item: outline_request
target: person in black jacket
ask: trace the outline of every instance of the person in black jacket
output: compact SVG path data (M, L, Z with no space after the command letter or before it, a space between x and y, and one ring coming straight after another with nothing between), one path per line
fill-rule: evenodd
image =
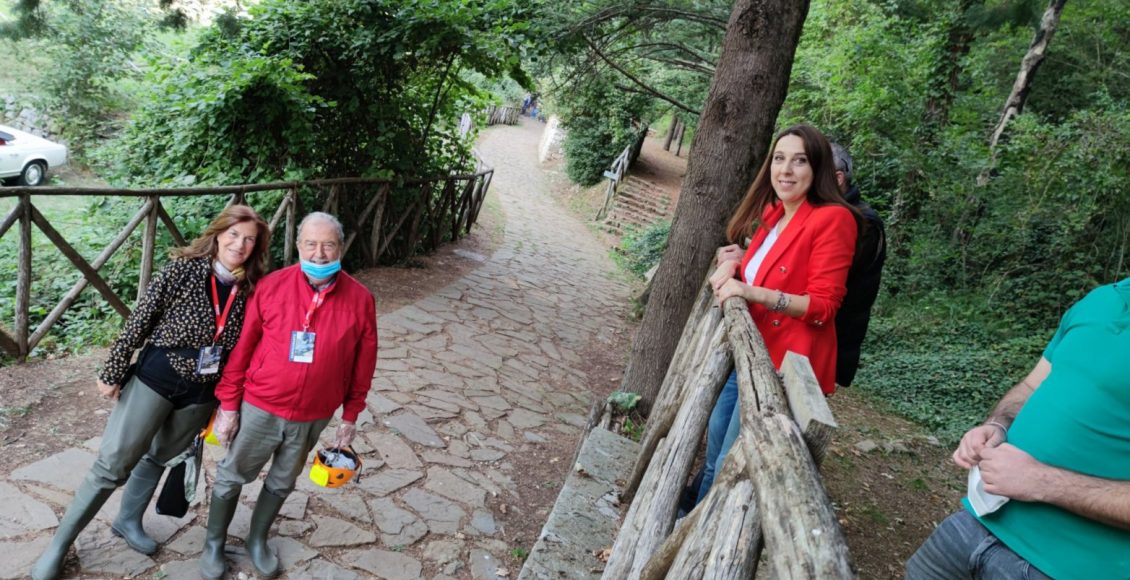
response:
M846 149L837 143L831 143L836 170L836 177L840 190L846 201L858 209L864 218L855 253L846 284L847 292L836 318L837 343L838 347L835 383L839 387L851 386L858 368L862 344L869 324L871 308L879 291L882 269L886 256L886 240L883 222L876 211L862 199L858 187L852 183L853 161Z

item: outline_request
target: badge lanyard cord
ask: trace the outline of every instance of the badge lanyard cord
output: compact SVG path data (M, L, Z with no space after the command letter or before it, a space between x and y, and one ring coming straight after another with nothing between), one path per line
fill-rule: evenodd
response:
M316 292L313 297L310 305L305 316L302 332L306 333L310 327L314 313L325 301L325 293L333 286L332 282L330 285Z
M228 299L221 314L219 295L217 286L216 275L211 276L211 286L214 310L216 318L216 330L212 344L214 346L225 329L228 316L235 301L235 295L238 289L238 283L234 284L229 294Z

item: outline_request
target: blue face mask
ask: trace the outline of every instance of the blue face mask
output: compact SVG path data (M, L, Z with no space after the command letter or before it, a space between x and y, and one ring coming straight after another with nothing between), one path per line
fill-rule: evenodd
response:
M300 266L302 271L311 278L317 280L324 280L334 275L340 271L341 267L340 259L326 264L318 264L300 259Z

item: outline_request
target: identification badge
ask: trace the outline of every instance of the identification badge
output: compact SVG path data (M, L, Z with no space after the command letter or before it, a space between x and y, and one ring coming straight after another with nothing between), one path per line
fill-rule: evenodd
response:
M218 374L222 356L223 347L217 345L201 347L198 358L196 372L200 375Z
M311 332L296 331L292 331L292 337L289 358L290 362L305 363L313 363L315 340L315 333Z

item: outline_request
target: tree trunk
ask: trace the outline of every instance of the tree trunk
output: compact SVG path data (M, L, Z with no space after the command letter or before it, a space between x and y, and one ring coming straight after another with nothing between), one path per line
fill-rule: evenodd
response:
M1010 120L1021 113L1036 73L1046 54L1047 49L1058 25L1066 0L1051 0L1042 17L1038 28L1028 50L1021 63L1020 69L999 121L992 134L990 147L994 154L1000 138Z
M734 5L711 88L692 143L693 150L669 238L668 247L660 264L640 329L634 341L621 389L641 394L644 411L650 408L673 354L702 279L713 262L715 249L724 243L724 227L763 160L771 140L776 117L786 94L795 50L809 6L808 0L738 0Z
M685 123L680 123L678 136L677 137L677 147L675 155L680 157L683 144L683 139L685 132Z
M678 127L679 119L677 115L673 115L672 120L670 125L665 139L664 148L665 151L670 151L671 144Z

